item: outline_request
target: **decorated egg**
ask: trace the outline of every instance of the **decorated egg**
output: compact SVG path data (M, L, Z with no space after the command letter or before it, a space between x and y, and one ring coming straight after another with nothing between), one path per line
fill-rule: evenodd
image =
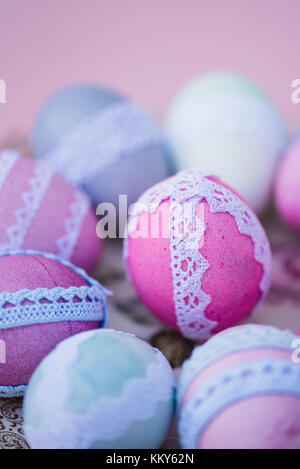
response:
M11 150L0 151L0 253L11 250L32 249L53 253L90 272L96 267L101 249L102 243L96 233L97 218L93 211L89 198L82 192L67 183L59 176L45 162L36 162L28 158L22 157L18 152Z
M195 340L207 339L213 334L234 325L249 316L262 299L268 290L270 279L271 255L268 240L262 226L253 212L240 196L214 177L206 175L198 170L186 170L156 185L144 193L139 200L128 221L128 235L125 240L124 255L127 273L141 300L152 313L170 327L180 331L185 337Z
M300 375L299 358L295 349L298 338L289 331L281 331L271 326L247 325L232 328L215 336L202 346L195 349L190 359L185 362L179 381L177 398L180 440L183 448L218 449L285 449L300 448L300 431L299 427L300 411Z
M299 185L300 177L300 134L298 134L296 138L292 141L279 165L275 182L275 199L277 208L281 216L289 226L299 232L300 230L300 183Z
M27 383L37 365L60 341L74 334L104 326L106 314L106 290L95 280L91 278L82 270L75 267L67 261L61 259L53 255L34 251L11 251L0 255L0 340L2 355L0 370L0 396L14 396L23 394Z
M179 169L199 168L204 171L209 171L219 176L241 194L256 212L261 213L266 206L270 198L274 173L279 156L283 149L286 141L286 129L282 118L272 102L258 86L250 80L237 74L225 72L215 72L195 78L182 89L174 98L167 113L165 123L165 129Z
M74 85L57 92L43 107L36 121L33 137L33 147L38 158L45 157L69 181L84 188L91 197L94 203L109 202L118 207L119 195L128 195L128 204L135 202L139 195L152 185L168 176L171 170L170 154L160 130L149 113L133 101L113 92L100 87L85 85Z
M129 334L107 329L80 333L62 342L40 364L29 383L24 402L24 419L26 436L32 448L94 449L157 448L162 444L172 420L174 403L174 378L170 365L162 354L147 343Z

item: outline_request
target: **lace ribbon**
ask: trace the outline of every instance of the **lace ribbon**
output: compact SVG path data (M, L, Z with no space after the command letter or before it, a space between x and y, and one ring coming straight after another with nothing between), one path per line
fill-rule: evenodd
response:
M136 231L140 214L146 211L154 214L163 200L170 199L170 215L169 220L171 263L173 277L174 303L178 326L185 337L196 340L209 338L217 323L205 317L205 309L211 301L211 297L201 290L201 279L208 268L209 264L199 251L199 243L203 237L206 225L198 217L196 213L197 204L205 199L212 213L225 212L230 213L234 218L240 233L250 236L254 245L254 259L263 266L263 273L260 285L263 299L269 287L269 276L271 261L271 254L269 244L264 231L254 214L239 197L226 188L207 177L210 176L198 170L188 170L179 172L176 176L165 180L146 191L139 199L135 213L128 220L128 233L124 248L124 258L128 273L128 237ZM184 272L181 267L183 262L188 266Z
M167 402L172 399L173 389L175 385L172 371L165 357L157 350L156 362L148 365L145 378L135 378L129 381L124 385L121 395L114 398L106 396L100 397L93 402L84 414L72 412L65 408L72 393L67 371L77 359L78 347L81 342L88 340L95 335L95 331L72 337L73 347L69 347L70 340L66 346L63 342L59 346L61 360L58 364L47 358L41 363L39 387L35 389L34 401L38 407L50 410L44 413L41 423L37 426L26 423L25 429L28 439L35 442L35 447L43 447L45 440L49 448L56 447L58 441L55 437L57 425L61 426L60 431L64 436L62 448L88 448L96 441L116 441L123 437L132 423L136 421L146 421L154 415L158 402ZM59 400L55 398L55 388L58 380L62 394ZM152 386L155 381L160 386ZM125 411L130 408L130 412ZM47 370L44 374L43 369ZM145 398L147 403L145 407Z
M27 251L13 251L6 253L0 254L0 257L12 255L26 255L39 256L58 261L67 266L83 278L89 284L86 286L76 287L72 286L68 288L56 287L50 289L44 288L38 288L34 290L24 289L13 292L4 292L0 293L0 306L1 310L0 321L0 329L10 328L32 324L40 324L52 322L67 321L99 321L103 327L106 320L106 305L105 298L110 292L102 287L98 282L87 275L83 270L76 267L67 261L60 258L52 254L41 253L36 251L29 250Z
M29 324L39 324L66 321L95 321L100 322L104 320L104 315L102 303L105 299L104 293L95 286L83 286L79 287L70 287L66 289L61 287L56 287L51 289L39 288L32 290L23 289L13 293L4 292L0 294L0 306L1 310L0 321L0 329L5 329L15 327L25 326Z
M237 328L233 328L223 332L221 335L216 335L203 345L195 348L190 358L184 363L178 384L177 395L178 408L180 406L185 393L192 382L203 370L219 359L234 353L247 350L264 349L269 348L290 351L292 342L296 337L290 330L283 331L271 326L261 326L250 324Z
M0 252L4 252L13 249L20 249L22 246L33 220L47 190L54 174L53 169L43 162L37 163L34 169L34 176L29 179L30 190L22 194L23 206L19 208L15 211L15 215L17 223L7 229L7 233L9 242L0 246Z
M123 154L134 152L151 145L162 143L162 136L158 127L149 115L143 109L133 102L124 100L115 103L86 119L64 137L59 145L53 152L49 154L47 160L66 178L75 185L82 185L87 183L111 165L117 162Z
M35 164L34 175L29 180L30 189L22 194L23 207L18 208L15 212L16 224L6 229L8 239L8 243L0 245L0 253L8 251L12 249L21 249L31 226L35 216L40 207L54 175L54 168L46 162L39 162ZM70 205L70 216L64 221L65 233L56 242L59 256L65 259L71 259L79 237L83 221L89 209L90 205L89 198L85 194L74 188L74 199ZM7 150L0 153L0 191L11 170L20 158L19 152L11 150Z
M208 381L201 389L197 390L193 396L182 409L179 419L179 432L183 448L197 448L199 439L205 429L212 419L224 409L233 404L249 397L267 394L284 394L300 397L300 367L287 360L273 361L269 360L250 362L224 372Z
M65 220L65 234L57 240L58 254L61 257L65 259L71 259L73 253L78 240L83 222L87 214L90 207L90 202L87 196L83 193L76 190L74 192L74 199L70 206L71 216Z
M22 397L24 394L26 389L26 385L19 385L17 386L0 386L0 396L1 398L18 397Z

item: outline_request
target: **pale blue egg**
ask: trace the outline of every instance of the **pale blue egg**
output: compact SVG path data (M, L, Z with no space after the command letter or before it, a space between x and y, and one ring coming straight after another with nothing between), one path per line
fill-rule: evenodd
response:
M118 206L118 195L127 195L129 205L137 200L140 195L149 187L170 175L173 171L172 159L159 126L148 112L133 101L107 89L89 85L79 85L65 88L49 99L40 112L35 123L32 141L33 150L37 157L51 161L60 173L73 184L83 187L96 205L102 202L110 202Z
M98 330L76 335L60 344L37 368L28 386L24 403L25 433L32 448L158 448L164 441L172 420L174 407L174 377L170 366L162 354L147 343L132 335L110 330Z

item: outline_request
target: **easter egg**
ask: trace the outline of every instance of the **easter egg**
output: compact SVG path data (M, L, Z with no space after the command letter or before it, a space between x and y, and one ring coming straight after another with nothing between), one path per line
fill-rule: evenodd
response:
M195 349L191 357L184 365L182 373L179 379L177 404L178 408L180 441L184 448L217 449L277 449L300 448L300 430L299 426L300 410L300 375L299 360L295 360L295 347L299 345L299 339L289 331L281 331L271 326L247 325L233 328L218 334L202 346Z
M109 202L118 207L118 196L125 193L128 197L128 204L135 202L139 195L152 185L168 176L171 170L171 159L160 130L149 113L133 101L113 92L100 87L85 85L74 85L57 92L43 107L36 121L33 137L33 147L38 158L45 157L63 176L76 185L82 186L91 197L94 203Z
M0 253L11 250L28 249L50 252L59 256L90 272L96 267L101 249L102 242L96 234L97 219L88 197L83 193L66 182L58 175L45 162L36 162L28 158L24 158L17 152L13 150L5 150L0 153Z
M283 159L282 159L278 168L275 183L275 200L277 209L281 216L289 226L299 232L300 230L300 183L299 185L300 177L300 135L298 135L288 147Z
M217 175L241 194L256 212L261 213L265 208L270 198L274 173L279 156L283 149L286 141L286 129L282 118L272 102L258 86L250 80L237 74L225 72L215 72L195 78L180 90L171 103L165 119L165 129L179 169L199 168L203 171L210 171Z
M260 302L268 290L270 279L271 256L269 243L263 228L253 212L239 196L216 178L206 175L198 170L186 170L156 185L144 193L138 202L128 221L128 233L124 247L124 256L127 273L141 300L152 313L170 327L180 331L186 337L194 340L207 339L213 334L233 325L247 317Z
M14 396L23 394L27 383L34 370L41 360L62 340L74 334L103 326L105 324L106 310L105 297L107 293L99 283L87 275L84 271L53 255L31 251L12 251L0 255L0 342L3 354L0 369L0 396Z
M24 404L24 422L26 436L32 448L92 449L157 448L161 445L167 433L173 416L174 378L170 365L162 354L145 342L129 334L107 329L81 333L62 342L42 362L36 370L28 386Z

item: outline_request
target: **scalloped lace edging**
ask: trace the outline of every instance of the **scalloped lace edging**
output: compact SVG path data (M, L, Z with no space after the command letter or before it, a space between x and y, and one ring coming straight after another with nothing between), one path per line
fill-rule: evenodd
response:
M103 303L105 300L105 294L95 286L83 286L79 287L70 287L66 289L61 287L56 287L51 289L39 288L33 290L23 289L12 293L4 292L0 293L0 306L1 310L0 319L0 328L4 329L32 324L39 324L51 322L68 321L102 321L104 318L104 312Z

